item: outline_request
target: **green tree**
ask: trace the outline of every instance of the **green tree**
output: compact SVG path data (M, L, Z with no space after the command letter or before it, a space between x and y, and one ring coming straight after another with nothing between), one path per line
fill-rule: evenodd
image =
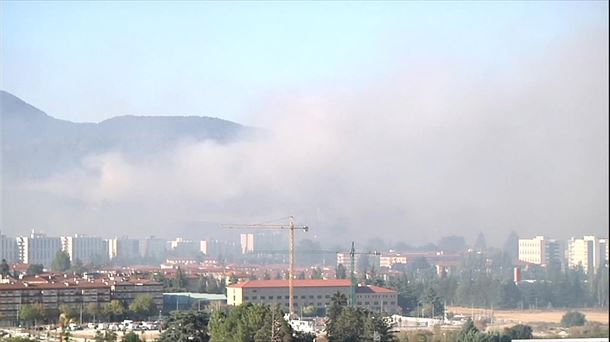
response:
M58 251L55 256L52 263L52 270L55 272L64 272L71 268L71 264L70 257L67 252L63 251Z
M585 315L580 312L576 311L570 311L563 315L563 316L561 320L561 325L565 327L579 326L583 326L586 322Z
M336 279L346 279L347 277L347 272L345 266L342 264L338 264L336 270Z
M322 279L322 270L320 268L316 267L312 269L311 278L312 279Z
M475 327L474 322L470 319L469 319L463 324L462 328L456 337L456 342L471 342L478 341L479 330Z
M95 321L98 316L99 316L100 312L100 308L98 303L89 303L85 308L85 312L89 317Z
M117 335L115 332L107 330L103 332L98 330L96 333L94 340L96 342L113 342L117 341Z
M157 312L157 306L154 302L152 296L148 295L138 295L134 300L129 306L129 311L134 314L138 318L145 319L153 315Z
M43 318L44 310L42 304L38 303L39 304L25 304L21 306L19 312L19 316L20 320L24 321L31 324L36 325L36 321Z
M103 316L112 321L120 320L124 316L125 312L125 307L121 301L115 299L109 302L102 305L101 312Z
M210 340L207 329L209 321L209 317L207 313L199 311L190 311L188 312L179 312L172 315L167 323L167 330L166 328L156 341L160 342L206 342Z
M512 339L532 339L533 337L533 332L532 327L528 325L519 324L506 329L505 327L504 334L508 336Z
M0 264L0 276L5 277L9 275L10 275L10 267L7 262L6 259L3 258Z
M178 267L175 277L172 284L174 288L179 289L183 289L186 287L187 281L186 277L180 267Z
M27 269L26 271L26 275L31 276L37 275L43 273L44 269L44 266L41 264L30 264Z
M145 339L142 338L141 339L139 335L132 331L127 333L121 338L121 342L145 342Z

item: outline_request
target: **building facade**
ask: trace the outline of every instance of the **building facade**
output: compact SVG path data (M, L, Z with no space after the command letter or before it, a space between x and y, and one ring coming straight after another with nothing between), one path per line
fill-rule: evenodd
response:
M575 268L582 267L583 271L596 273L600 267L608 267L608 246L607 239L599 239L594 236L585 236L582 238L576 238L572 237L568 242L567 254L568 266L571 268Z
M71 262L73 263L78 260L84 263L96 262L100 263L107 260L107 243L101 237L92 237L76 234L73 236L62 236L61 238L62 250L66 252L70 257Z
M561 258L560 245L556 240L548 239L543 236L537 236L532 239L519 239L519 260L529 263L545 266L553 262L561 263Z
M60 237L48 237L43 234L32 232L31 236L23 236L17 237L18 256L19 262L26 264L41 264L46 268L50 267L57 252L62 250Z
M279 305L285 310L289 310L289 297L288 280L253 280L227 286L227 305L239 305L246 302L269 305ZM337 279L335 280L294 280L294 306L297 312L308 306L312 306L317 310L324 310L330 306L332 296L337 293L341 293L349 298L351 284L350 280ZM357 306L376 312L396 313L401 311L398 305L398 295L396 291L375 286L362 285L356 288Z
M45 310L59 310L61 305L66 305L77 311L84 310L91 304L95 304L99 307L115 299L120 300L126 309L138 295L151 295L158 309L162 308L163 301L162 284L148 280L128 279L112 279L108 278L94 279L59 277L50 275L47 277L31 277L24 279L0 283L0 321L18 321L18 317L21 306L28 304L41 304Z
M4 235L0 234L0 260L4 259L9 263L14 263L18 261L18 253L17 242L15 238L11 238Z

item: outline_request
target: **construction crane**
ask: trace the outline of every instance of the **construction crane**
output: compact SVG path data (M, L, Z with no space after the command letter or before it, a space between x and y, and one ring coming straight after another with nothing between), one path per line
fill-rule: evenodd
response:
M373 255L378 256L381 254L378 252L356 252L354 242L352 241L350 252L350 276L351 280L350 297L350 307L354 308L356 303L356 292L357 284L355 276L355 255Z
M310 228L307 226L295 226L294 217L290 215L288 225L282 224L222 224L221 227L227 229L285 229L289 231L289 275L288 279L289 295L289 308L290 318L295 313L294 308L294 291L293 284L295 260L295 230L302 230L306 233Z

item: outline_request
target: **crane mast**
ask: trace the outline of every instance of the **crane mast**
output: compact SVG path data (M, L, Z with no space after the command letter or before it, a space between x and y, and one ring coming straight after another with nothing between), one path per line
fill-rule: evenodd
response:
M294 286L293 282L295 270L295 230L302 230L306 232L309 230L309 226L295 226L294 217L290 215L288 226L277 224L246 224L220 225L224 228L233 229L288 229L289 231L289 274L288 278L289 296L289 311L291 318L295 312L294 307Z

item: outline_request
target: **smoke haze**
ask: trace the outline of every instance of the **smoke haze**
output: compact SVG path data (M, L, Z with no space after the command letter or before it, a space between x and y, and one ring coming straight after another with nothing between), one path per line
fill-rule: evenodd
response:
M137 160L119 151L85 156L79 167L40 179L17 180L3 185L2 233L24 233L34 227L52 234L84 232L96 235L165 236L184 235L203 238L221 235L217 223L260 222L293 214L300 223L311 226L310 233L333 242L373 238L419 244L450 235L462 235L471 242L481 230L492 244L499 245L512 229L522 236L542 234L557 238L586 234L607 235L608 218L608 31L594 27L533 51L529 58L476 66L477 61L413 56L398 45L381 74L354 77L350 88L332 80L314 91L292 88L266 94L252 112L250 122L264 129L260 136L226 144L212 142L183 142L176 147Z

